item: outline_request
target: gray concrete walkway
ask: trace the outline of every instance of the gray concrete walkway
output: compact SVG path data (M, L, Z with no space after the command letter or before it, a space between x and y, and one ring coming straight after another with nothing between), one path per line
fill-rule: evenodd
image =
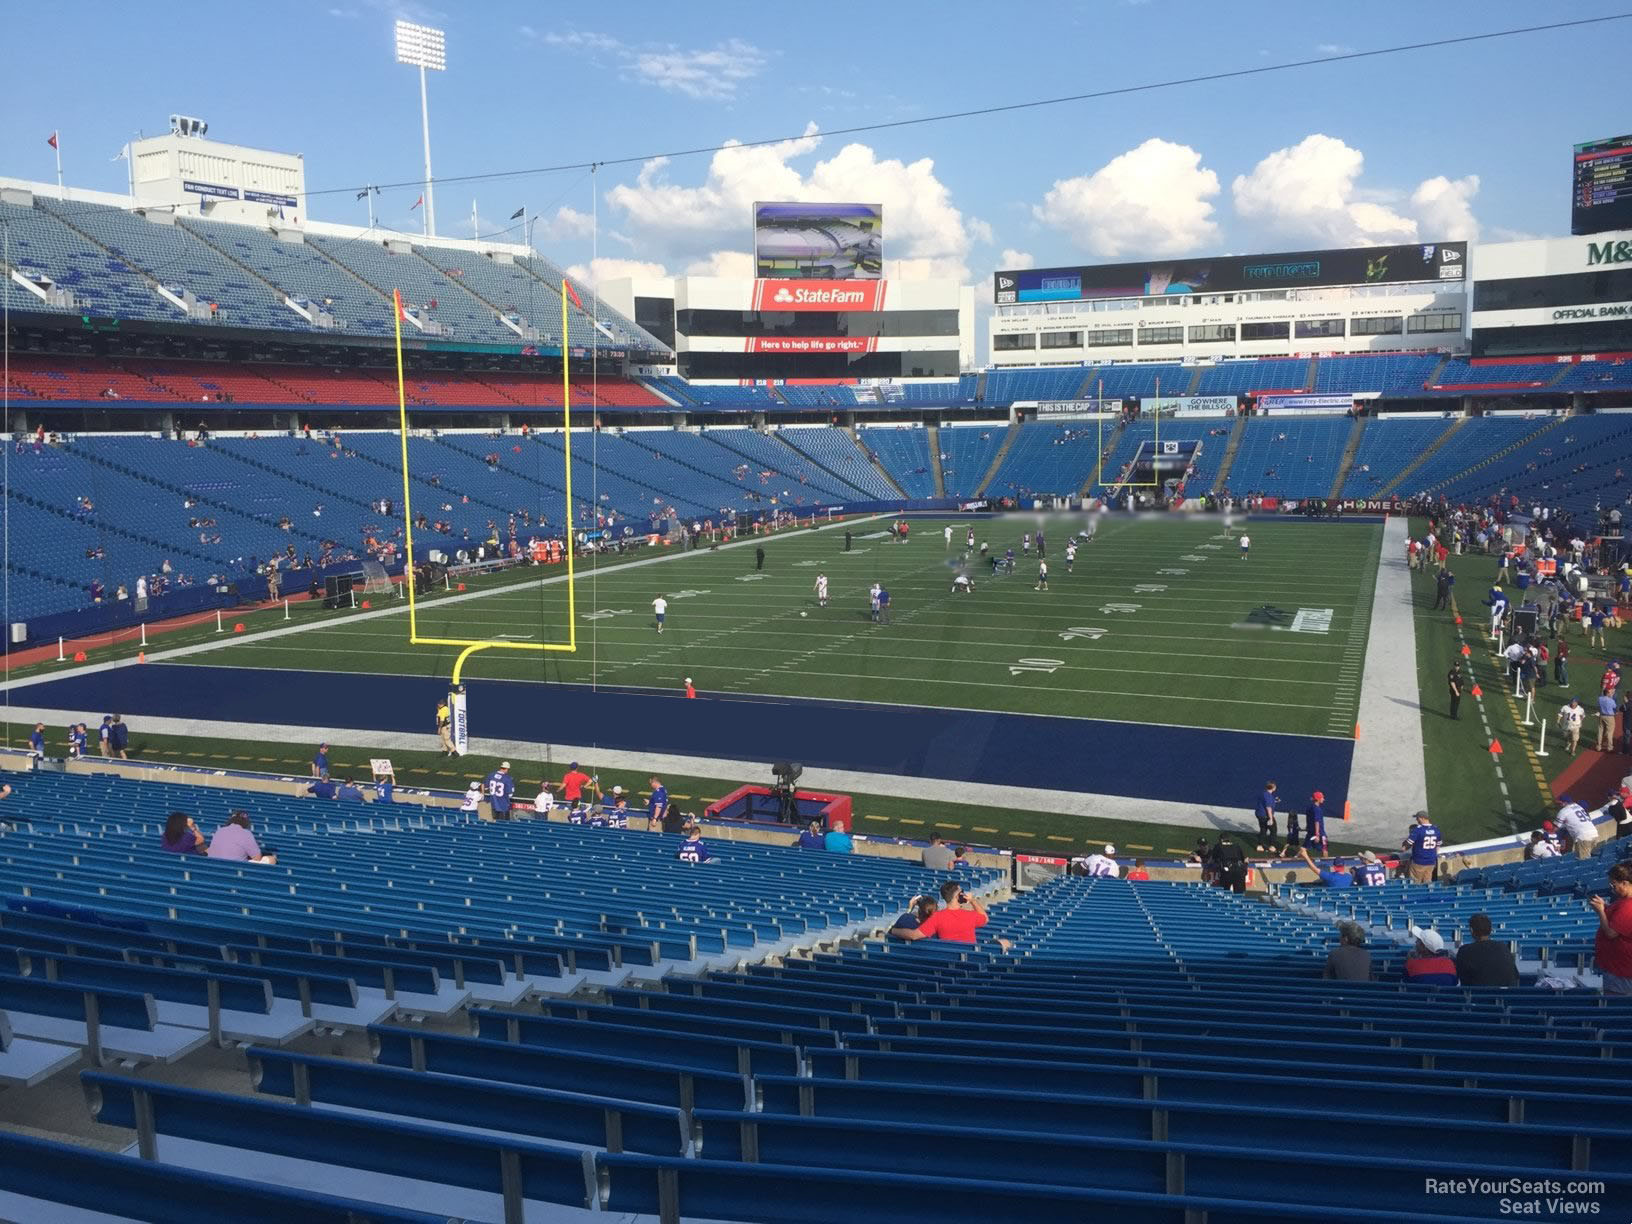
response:
M1347 839L1387 844L1402 836L1414 812L1428 806L1417 672L1413 597L1405 555L1408 519L1392 516L1385 525L1372 609L1359 706L1359 738L1355 747L1350 786L1352 821L1340 828Z

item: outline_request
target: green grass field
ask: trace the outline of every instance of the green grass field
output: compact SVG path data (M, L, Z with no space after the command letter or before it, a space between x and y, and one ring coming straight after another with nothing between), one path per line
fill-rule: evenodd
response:
M915 521L910 542L895 544L864 524L847 554L840 530L787 532L764 541L766 569L755 573L753 545L581 572L577 584L578 652L570 655L487 651L470 659L467 676L674 689L688 676L704 691L966 708L1336 736L1352 736L1381 530L1374 525L1342 527L1296 522L1254 524L1251 559L1240 561L1234 534L1214 520L1109 520L1079 552L1074 572L1067 573L1063 546L1082 516L1048 520L1050 590L1035 590L1038 564L1021 556L1021 535L1040 521L1029 515L977 522L977 540L1017 552L1016 574L995 580L977 555L967 566L977 588L971 596L951 593L970 519L953 520L954 547L945 546L941 521ZM307 632L262 639L254 635L180 662L260 668L449 675L458 648L408 646L406 617L341 612L315 621ZM528 577L489 582L480 598L433 597L419 608L421 636L563 642L567 634L566 584ZM877 580L894 596L890 624L870 621L866 589ZM656 633L650 601L661 593L670 600L666 632ZM818 607L813 584L823 572L829 577L830 606Z

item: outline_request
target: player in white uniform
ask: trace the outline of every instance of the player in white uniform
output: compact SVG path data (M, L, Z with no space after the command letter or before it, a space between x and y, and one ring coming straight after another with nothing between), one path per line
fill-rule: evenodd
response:
M943 532L946 547L950 548L953 532L953 527L949 524L944 527Z
M664 630L664 624L666 615L667 599L660 595L652 601L657 631L660 635Z
M975 534L972 528L969 528L966 536L966 548L973 550L975 546Z
M814 587L819 607L826 607L828 602L828 577L824 574L818 574Z
M1239 544L1240 556L1243 561L1247 559L1250 547L1250 539L1247 534L1243 534L1239 540Z
M1069 540L1066 545L1065 556L1066 565L1068 574L1073 573L1074 562L1076 558L1076 544L1074 540Z
M974 587L972 581L966 573L959 573L954 578L951 589L952 593L972 594Z
M1046 560L1040 560L1039 565L1038 580L1035 589L1042 591L1048 590L1048 569Z
M1031 548L1031 537L1030 533L1024 533L1022 537L1022 551L1024 555L1029 555Z

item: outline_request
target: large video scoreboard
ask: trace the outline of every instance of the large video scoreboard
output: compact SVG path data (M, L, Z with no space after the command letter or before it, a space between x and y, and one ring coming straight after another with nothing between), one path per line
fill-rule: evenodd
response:
M1576 236L1612 230L1632 229L1632 135L1580 144L1574 146L1571 233Z

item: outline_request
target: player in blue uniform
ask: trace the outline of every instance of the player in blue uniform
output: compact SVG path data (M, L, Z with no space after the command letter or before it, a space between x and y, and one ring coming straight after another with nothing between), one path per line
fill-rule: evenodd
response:
M510 767L509 762L503 762L498 769L489 774L484 785L484 791L489 801L493 817L497 820L510 819L512 798L514 791L514 781L509 773Z

